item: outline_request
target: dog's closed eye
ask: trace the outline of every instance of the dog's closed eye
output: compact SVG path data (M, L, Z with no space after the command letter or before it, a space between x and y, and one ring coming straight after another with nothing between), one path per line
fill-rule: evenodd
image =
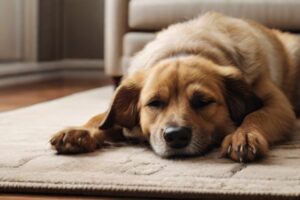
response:
M192 108L196 109L200 109L205 107L215 102L212 98L210 98L198 93L197 93L193 95L190 101L190 104Z
M165 105L166 104L162 101L158 99L154 99L150 100L147 104L148 107L158 109L163 108Z

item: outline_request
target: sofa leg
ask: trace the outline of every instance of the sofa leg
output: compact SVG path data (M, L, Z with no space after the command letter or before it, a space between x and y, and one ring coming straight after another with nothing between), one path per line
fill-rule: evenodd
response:
M117 88L120 84L122 77L123 76L112 76L113 84L114 82L114 87Z

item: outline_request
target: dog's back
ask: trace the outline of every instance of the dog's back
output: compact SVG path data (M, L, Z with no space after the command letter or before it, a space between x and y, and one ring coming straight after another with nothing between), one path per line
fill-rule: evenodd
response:
M269 74L278 87L281 88L291 101L292 95L295 91L294 84L296 70L300 65L299 53L300 43L297 37L290 34L269 29L252 21L230 17L217 13L208 13L190 21L176 24L171 26L167 29L159 32L155 40L151 42L140 52L134 58L129 70L130 74L140 68L147 68L152 66L161 60L188 54L200 55L207 58L220 65L232 65L238 67L244 74L246 81L251 84L262 74Z

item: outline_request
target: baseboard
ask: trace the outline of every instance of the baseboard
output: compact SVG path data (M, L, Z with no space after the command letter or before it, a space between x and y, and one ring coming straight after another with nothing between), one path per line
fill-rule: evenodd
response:
M0 63L0 87L12 85L21 84L43 80L58 78L68 77L77 78L96 78L100 75L103 74L104 64L103 60L71 59L66 60L56 61L47 62L29 63Z

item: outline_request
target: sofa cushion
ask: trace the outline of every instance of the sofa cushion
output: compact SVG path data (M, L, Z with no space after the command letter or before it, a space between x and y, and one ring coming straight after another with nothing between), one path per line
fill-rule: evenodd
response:
M300 30L300 1L298 0L219 0L131 0L129 4L129 27L136 30L159 30L173 23L184 21L197 16L208 11L217 11L231 16L242 17L255 20L264 24L270 27L291 30Z
M130 57L132 56L139 51L149 42L155 38L155 33L139 32L130 32L126 34L125 35L123 39L123 55L126 56Z
M126 34L125 35L123 39L123 48L122 67L122 72L123 70L124 74L127 74L128 68L130 64L130 62L133 56L138 52L143 49L144 46L149 42L155 38L155 33L139 32L130 32Z

